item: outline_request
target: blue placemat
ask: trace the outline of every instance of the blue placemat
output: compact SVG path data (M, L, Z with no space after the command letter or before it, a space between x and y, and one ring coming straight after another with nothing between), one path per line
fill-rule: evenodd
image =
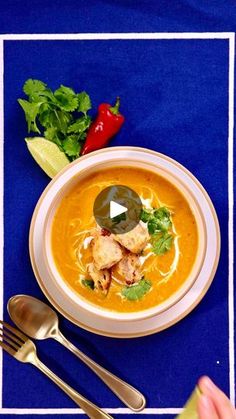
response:
M97 336L78 328L61 318L60 323L64 334L89 355L140 389L147 397L149 411L145 416L169 419L169 413L182 407L200 375L208 373L228 395L230 389L228 293L228 108L229 39L189 39L69 40L13 40L8 38L4 43L4 189L4 238L4 318L8 319L5 307L9 297L18 293L28 293L45 300L32 273L28 252L28 233L30 219L35 205L48 180L29 155L23 140L26 135L26 126L23 114L16 101L22 94L22 85L28 77L43 79L52 89L62 84L90 92L94 110L101 101L113 102L118 93L122 99L122 111L126 117L126 124L110 145L131 145L147 147L164 153L184 164L202 183L210 195L218 213L222 235L222 248L219 268L211 288L199 306L186 318L170 329L152 336L130 340L119 340ZM1 33L98 32L118 32L209 31L232 30L233 20L227 7L205 8L198 2L178 2L172 10L161 2L140 2L136 6L130 1L108 2L66 2L62 8L61 2L55 1L50 7L48 2L23 2L12 1L1 12ZM31 366L21 364L4 354L3 365L3 397L1 414L9 418L13 414L34 418L35 413L50 413L58 417L75 417L73 402ZM38 352L42 360L64 379L100 406L112 409L123 409L122 403L85 367L71 354L55 342L37 342ZM112 416L123 418L128 416L125 410L112 410ZM66 409L66 415L57 409Z

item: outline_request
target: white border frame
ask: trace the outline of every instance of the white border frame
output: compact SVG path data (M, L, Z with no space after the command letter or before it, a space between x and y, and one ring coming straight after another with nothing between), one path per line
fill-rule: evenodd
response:
M129 39L130 40L158 40L167 39L171 40L188 39L229 39L229 47L228 110L228 197L229 201L228 236L229 255L228 258L229 267L228 304L229 328L229 379L230 397L231 401L235 406L235 365L234 342L234 285L233 281L234 273L234 221L233 217L234 195L234 185L233 170L234 166L233 147L234 121L234 71L235 49L235 34L230 32L205 32L203 33L104 33L60 34L8 34L0 35L0 137L2 140L0 143L0 218L1 222L0 227L0 266L2 267L0 273L0 307L1 319L3 316L3 232L4 227L3 220L3 180L4 172L3 168L4 162L3 150L4 138L4 41L39 40L121 40ZM2 351L0 351L0 415L15 414L29 415L30 414L48 414L52 415L59 414L84 414L81 409L66 408L64 409L26 409L22 408L18 409L2 407ZM171 414L175 415L180 413L183 409L171 408L147 408L139 414L155 415L164 414ZM107 408L106 411L112 414L136 414L129 409L125 408Z

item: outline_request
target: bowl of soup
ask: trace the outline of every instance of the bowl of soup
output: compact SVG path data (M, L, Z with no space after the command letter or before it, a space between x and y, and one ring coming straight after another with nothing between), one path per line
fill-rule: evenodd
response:
M217 218L212 203L203 188L190 172L178 163L166 156L146 149L127 147L114 147L90 154L72 163L56 176L45 190L36 208L31 227L30 239L39 209L42 213L42 262L48 278L46 290L42 274L36 276L42 289L50 299L58 293L58 305L62 304L63 297L75 307L79 307L85 313L116 321L135 321L154 316L167 310L173 306L189 292L203 267L210 235L207 231L208 217L213 215L218 237L219 233ZM116 188L121 185L134 191L140 198L141 206L135 226L127 229L130 221L121 216L112 218L112 226L124 226L124 230L116 230L99 225L94 214L94 203L101 192L110 187ZM210 214L206 211L203 195L210 209ZM218 248L216 259L220 256Z

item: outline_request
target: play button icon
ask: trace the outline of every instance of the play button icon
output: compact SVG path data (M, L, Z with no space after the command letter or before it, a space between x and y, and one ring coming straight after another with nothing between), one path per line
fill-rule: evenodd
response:
M110 218L114 218L122 214L123 214L128 211L128 208L124 207L126 206L121 205L118 203L114 201L110 201Z
M114 234L121 234L130 231L139 223L142 207L142 203L137 193L128 187L123 185L113 185L102 190L95 199L93 210L94 216L98 225L102 228L104 228Z

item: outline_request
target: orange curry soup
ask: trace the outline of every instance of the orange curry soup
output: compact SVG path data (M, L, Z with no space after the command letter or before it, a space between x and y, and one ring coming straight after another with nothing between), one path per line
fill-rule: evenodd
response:
M83 298L93 304L109 310L121 312L133 312L147 309L162 303L177 291L187 278L193 266L197 252L198 244L198 232L195 218L187 201L178 189L164 178L152 172L131 167L117 167L98 171L81 180L61 201L54 218L52 226L51 237L52 251L57 268L67 284ZM153 209L165 205L171 212L175 240L169 251L161 255L153 255L150 248L142 252L143 261L142 270L144 277L151 281L152 285L150 291L139 300L131 301L121 297L121 285L112 279L108 294L85 287L81 281L88 278L87 265L93 261L91 247L89 243L91 236L91 231L97 226L93 213L93 206L95 198L104 188L116 184L125 185L133 189L144 200L149 200Z

